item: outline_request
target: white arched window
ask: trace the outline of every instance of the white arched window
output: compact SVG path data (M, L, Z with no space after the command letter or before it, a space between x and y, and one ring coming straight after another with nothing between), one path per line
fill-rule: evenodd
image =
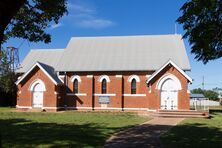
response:
M135 75L131 75L130 77L129 75L128 82L132 82L133 78L134 80L135 78L136 82L140 82L140 80L139 76Z
M108 80L104 79L103 78L101 86L102 90L101 89L102 94L106 94L107 92L107 81Z
M75 79L77 79L79 83L80 81L81 83L81 79L80 76L76 75L72 76L71 80L73 83Z
M110 80L109 76L105 75L101 75L103 76L100 76L98 81L101 82L102 82L105 78L106 82L110 82Z
M78 92L78 79L75 79L73 83L73 91L76 95Z
M79 91L79 82L81 82L81 80L80 76L76 75L72 76L71 80L73 84L73 93L77 94Z
M134 77L131 82L131 94L136 94L136 79Z

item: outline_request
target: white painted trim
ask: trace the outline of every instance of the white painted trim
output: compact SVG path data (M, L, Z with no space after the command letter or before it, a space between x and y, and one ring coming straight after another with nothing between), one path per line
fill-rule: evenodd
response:
M138 111L142 110L147 111L149 109L145 108L123 108L123 110L138 110Z
M160 90L162 86L163 83L168 79L172 79L176 84L178 89L176 90L181 90L182 88L180 80L174 75L169 73L164 75L158 80L156 87L156 89L159 89Z
M129 96L134 97L138 96L143 97L141 96L146 96L146 94L123 94L123 96Z
M43 107L40 109L59 109L63 108L72 109L86 109L93 110L91 109L100 110L123 110L121 109L126 110L131 110L138 111L136 110L140 111L142 110L145 111L150 111L155 112L158 110L154 110L146 108L119 108L109 107L105 108L97 107L91 108L93 107ZM16 105L16 108L23 108L32 109L32 107L30 106L20 106Z
M73 75L71 79L71 83L72 81L73 83L76 78L78 81L79 82L81 82L81 80L80 76L76 75Z
M62 75L59 75L58 77L61 81L62 82L64 83L64 77L66 76ZM62 78L63 78L63 79L62 80Z
M41 79L37 79L33 81L29 87L28 91L29 89L29 91L33 91L33 90L37 83L38 85L38 83L41 84L43 87L43 91L46 91L46 88L44 83Z
M67 96L87 96L87 94L85 93L67 93Z
M147 109L147 111L153 112L157 112L157 110L153 109Z
M40 109L60 109L65 107L43 107Z
M100 76L98 81L101 82L104 80L102 79L106 79L107 82L110 82L110 80L109 76L105 75L101 75L103 76Z
M186 92L190 94L190 90L186 90L188 91Z
M122 75L117 75L114 77L118 78L122 78Z
M136 82L140 82L140 80L139 76L135 75L132 75L128 77L128 82L132 82L133 78L134 80L135 78Z
M180 67L176 65L173 61L169 60L168 62L164 64L161 68L156 71L147 79L146 83L148 83L160 72L168 65L170 64L178 70L182 75L186 77L189 81L190 82L192 83L192 78L187 75L181 68L178 68Z
M88 75L85 77L89 78L93 78L93 75Z
M92 95L94 96L116 96L116 94L99 94L95 93L95 94Z
M28 109L32 109L32 106L22 106L16 105L16 108L21 108Z
M148 78L152 75L147 75L144 77Z
M140 110L148 111L148 109L146 108L121 108L109 107L105 108L99 107L95 107L92 109L98 110L123 110L121 109L126 110L132 110L137 111L135 110L142 111ZM77 109L91 109L93 108L91 107L66 107L68 108L72 109L70 108Z
M21 78L14 83L17 85L32 71L36 66L37 66L47 75L52 82L56 85L58 84L48 73L37 61L36 64L35 64L24 74L23 74Z

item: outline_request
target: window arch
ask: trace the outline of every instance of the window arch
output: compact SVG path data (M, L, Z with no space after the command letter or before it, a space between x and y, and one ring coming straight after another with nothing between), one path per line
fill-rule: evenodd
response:
M105 75L103 75L99 77L98 81L101 82L102 82L103 79L106 79L107 82L110 82L110 80L109 76Z
M43 81L39 79L35 80L34 80L31 84L29 88L30 91L34 91L34 87L38 84L41 84L42 88L42 91L46 91L46 89L45 85Z
M105 79L102 80L102 85L101 90L102 88L101 92L102 90L102 94L106 94L107 92L107 80Z
M157 83L156 88L160 90L162 85L167 79L171 79L176 83L178 90L181 90L182 88L180 81L177 77L172 74L167 74L163 76L162 76L158 82Z
M138 75L132 75L128 77L128 82L132 82L133 78L134 80L135 78L136 82L140 82L140 79Z
M134 77L131 82L131 94L136 94L136 79Z
M71 79L71 80L73 83L76 78L78 81L79 82L81 82L81 80L80 76L76 75L73 75Z
M73 83L73 91L76 95L78 92L78 79L75 79Z

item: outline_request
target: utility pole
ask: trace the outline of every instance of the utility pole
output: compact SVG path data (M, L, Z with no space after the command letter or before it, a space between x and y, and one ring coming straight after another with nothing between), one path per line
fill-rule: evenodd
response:
M204 81L204 77L203 75L202 84L202 88L204 91L204 85L205 85Z

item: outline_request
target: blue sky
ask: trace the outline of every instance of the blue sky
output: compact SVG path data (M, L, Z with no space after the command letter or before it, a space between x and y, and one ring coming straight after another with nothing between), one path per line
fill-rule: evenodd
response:
M4 46L11 46L19 47L20 58L21 62L31 49L48 48L65 48L71 37L80 36L107 36L130 35L142 35L165 34L175 34L175 20L182 14L178 11L185 1L186 0L168 0L170 1L162 0L68 0L68 8L69 14L63 17L58 24L52 24L47 30L52 36L52 41L50 44L38 43L31 43L22 39L10 39ZM194 59L194 55L190 55L190 47L186 39L185 43L192 70L188 73L194 80L192 85L190 85L190 89L201 87L203 75L205 78L205 88L209 89L215 87L222 87L222 59L211 61L205 65L201 61L199 62ZM183 34L184 32L182 26L177 24L177 34Z

